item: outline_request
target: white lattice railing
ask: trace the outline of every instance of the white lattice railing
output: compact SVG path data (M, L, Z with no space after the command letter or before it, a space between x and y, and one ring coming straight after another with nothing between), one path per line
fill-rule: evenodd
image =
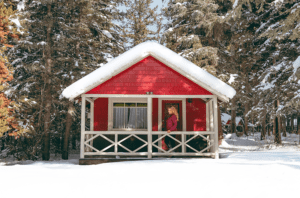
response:
M209 131L180 131L168 133L164 131L153 131L150 133L147 131L87 131L82 134L84 137L81 143L81 156L90 155L109 156L107 155L124 156L193 156L210 156L214 155L214 138L215 132ZM161 141L163 137L168 137L174 140L177 143L174 147L167 151L163 150L161 146ZM201 141L203 147L195 147L195 141ZM137 143L133 147L131 144L133 141ZM171 136L175 134L175 137Z

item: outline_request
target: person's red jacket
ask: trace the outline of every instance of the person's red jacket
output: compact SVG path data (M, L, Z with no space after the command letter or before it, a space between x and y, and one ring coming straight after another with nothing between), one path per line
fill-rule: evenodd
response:
M175 114L172 114L174 115L170 116L167 120L166 126L167 130L173 131L177 131L177 118Z

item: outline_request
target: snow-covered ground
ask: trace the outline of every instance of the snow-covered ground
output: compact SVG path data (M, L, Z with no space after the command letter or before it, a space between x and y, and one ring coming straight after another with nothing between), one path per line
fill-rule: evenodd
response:
M56 160L48 162L34 162L28 161L18 164L0 162L0 198L28 197L32 198L39 197L47 198L60 197L76 198L83 197L139 197L159 197L166 198L181 197L228 198L264 198L269 197L276 198L289 196L294 197L299 194L300 174L300 147L291 144L280 147L260 147L254 144L254 139L243 137L227 137L223 142L221 151L224 158L217 160L209 158L193 159L171 159L128 162L120 162L86 166L80 166L76 155L72 155L69 161ZM256 148L258 151L245 151L246 146ZM295 139L290 138L286 141L290 143ZM236 150L230 150L226 148L236 148ZM242 146L245 150L239 150Z
M254 132L256 133L252 133L247 136L238 137L234 134L224 134L224 138L222 141L222 143L219 148L221 153L222 152L228 152L249 151L279 151L277 150L284 151L300 151L299 147L298 146L300 141L299 140L300 136L296 134L291 134L287 133L287 137L281 136L282 143L281 147L274 144L274 135L270 136L266 136L266 140L260 140L261 135L260 132Z

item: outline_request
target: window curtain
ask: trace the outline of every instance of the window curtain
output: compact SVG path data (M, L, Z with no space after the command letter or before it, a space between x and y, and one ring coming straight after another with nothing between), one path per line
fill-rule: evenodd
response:
M136 128L136 108L125 108L125 128Z
M124 129L122 128L142 129L147 129L147 108L136 108L134 107L116 108L117 107L113 108L113 128Z
M137 128L140 129L147 129L147 108L137 108Z
M124 108L113 108L113 128L124 128Z

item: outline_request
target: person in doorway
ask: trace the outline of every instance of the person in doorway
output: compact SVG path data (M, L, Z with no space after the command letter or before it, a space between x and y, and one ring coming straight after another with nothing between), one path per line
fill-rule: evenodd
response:
M169 116L164 124L165 124L165 130L169 133L171 133L173 131L177 131L177 123L179 120L179 116L177 111L175 107L173 106L172 106L168 108L168 112ZM166 151L170 149L175 146L175 143L173 139L167 136L163 138L162 139L162 149L166 150Z

